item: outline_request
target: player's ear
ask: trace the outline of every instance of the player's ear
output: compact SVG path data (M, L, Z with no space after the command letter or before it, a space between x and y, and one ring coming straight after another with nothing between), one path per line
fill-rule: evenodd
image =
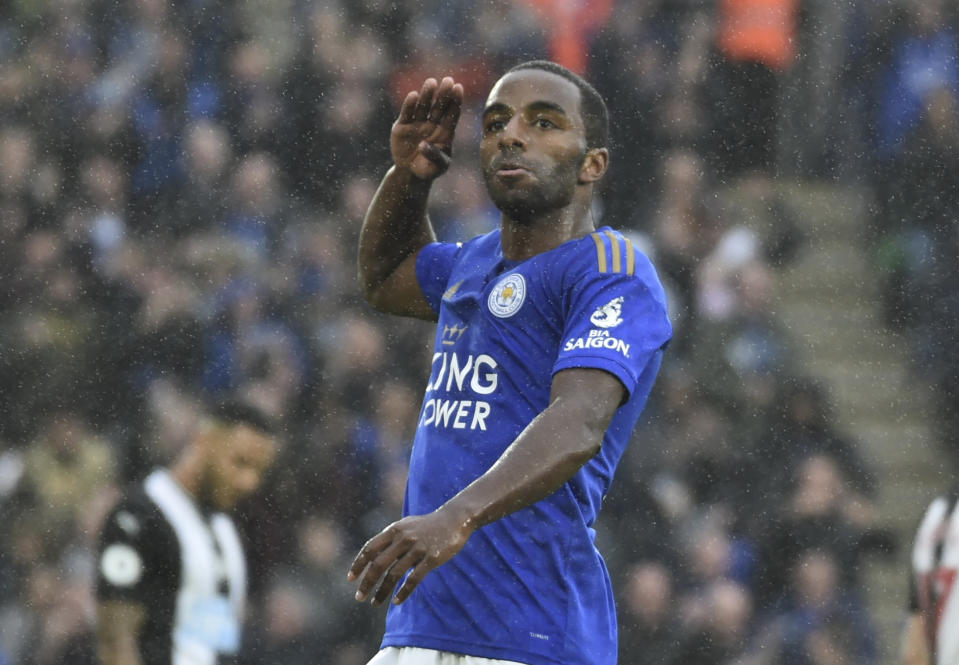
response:
M580 184L590 184L599 181L605 174L609 166L609 151L605 148L594 148L587 151L582 163L579 175L579 180Z

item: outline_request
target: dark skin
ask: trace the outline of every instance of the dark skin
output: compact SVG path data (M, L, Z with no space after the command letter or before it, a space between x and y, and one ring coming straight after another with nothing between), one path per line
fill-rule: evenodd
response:
M557 491L600 450L606 429L627 391L614 375L594 369L568 369L554 375L548 407L530 423L489 470L431 514L406 517L390 525L364 545L351 566L348 579L358 581L357 600L371 599L375 606L387 601L406 572L411 573L396 593L393 603L403 603L429 572L457 555L475 530L533 504ZM493 86L485 107L480 151L483 173L491 197L502 212L501 229L503 256L522 261L595 230L590 211L593 187L606 173L610 157L606 148L587 148L578 87L560 76L539 69L508 73ZM431 182L448 170L454 134L463 99L463 87L448 76L438 83L434 78L406 96L390 136L394 164L383 180L371 204L361 231L359 254L360 280L369 303L381 311L431 320L437 318L420 290L414 269L418 252L435 237L426 212Z
M900 662L904 665L931 665L932 661L926 636L926 628L925 617L919 612L914 612L908 616L903 629L900 653Z

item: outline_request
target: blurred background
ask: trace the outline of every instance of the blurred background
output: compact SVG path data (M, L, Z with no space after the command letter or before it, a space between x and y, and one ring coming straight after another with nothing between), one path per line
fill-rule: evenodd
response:
M607 99L612 117L612 170L595 204L602 223L624 230L653 258L667 286L676 331L659 382L597 525L619 600L622 664L884 665L894 663L905 606L911 533L926 503L953 478L959 375L959 9L948 0L311 0L7 0L0 10L0 665L92 664L94 546L100 521L121 488L174 456L195 427L198 398L231 394L252 400L281 421L287 446L264 491L241 509L254 585L240 665L363 664L382 634L382 612L354 602L344 576L355 549L400 514L407 460L431 353L431 326L373 314L358 295L354 255L362 215L389 161L388 132L401 98L428 76L455 75L468 90L452 168L435 186L430 213L441 239L460 239L497 227L498 217L478 177L479 114L487 89L507 67L529 58L552 58L587 76Z

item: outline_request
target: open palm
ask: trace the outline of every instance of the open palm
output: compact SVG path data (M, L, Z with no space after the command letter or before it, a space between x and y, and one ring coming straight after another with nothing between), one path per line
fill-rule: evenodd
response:
M439 84L433 77L426 80L420 91L411 91L404 100L398 117L391 130L391 149L393 160L397 167L407 169L420 179L431 180L446 172L450 163L454 133L460 114L463 98L463 86L446 76Z

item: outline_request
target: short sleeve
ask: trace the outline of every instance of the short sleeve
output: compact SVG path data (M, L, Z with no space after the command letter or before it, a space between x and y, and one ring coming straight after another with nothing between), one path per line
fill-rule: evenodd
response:
M104 523L98 544L96 593L98 600L123 600L150 604L157 596L170 591L179 575L179 553L174 535L168 524L160 518L159 511L144 495L142 499L126 498L111 511Z
M462 247L460 243L430 243L421 249L417 258L416 273L421 290L434 312L438 313L443 295L447 287L452 272L456 257Z
M595 368L605 370L617 376L631 396L648 364L659 357L659 353L672 337L672 329L668 318L663 290L651 269L642 275L619 272L606 273L595 270L582 271L570 293L560 350L552 373L571 368Z

